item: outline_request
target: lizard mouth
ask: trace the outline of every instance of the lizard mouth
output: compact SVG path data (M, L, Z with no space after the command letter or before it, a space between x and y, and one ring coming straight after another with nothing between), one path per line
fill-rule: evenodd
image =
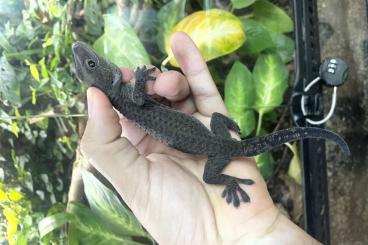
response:
M83 73L82 71L83 67L83 63L81 55L83 52L83 46L82 42L76 42L72 44L72 50L74 58L76 71L77 78L83 81Z

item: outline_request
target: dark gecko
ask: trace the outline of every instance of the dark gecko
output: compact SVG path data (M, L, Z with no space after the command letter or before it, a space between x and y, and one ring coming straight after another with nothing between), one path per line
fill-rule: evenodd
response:
M330 131L318 128L306 127L297 127L286 129L264 136L238 141L230 137L229 129L239 133L240 129L235 121L219 113L212 113L210 125L211 131L196 118L190 115L161 104L157 102L144 93L145 81L156 79L149 74L156 68L147 69L145 66L134 71L134 83L124 84L120 69L100 56L86 44L81 42L75 42L72 47L74 55L78 78L92 86L99 88L106 94L114 107L128 119L145 130L148 134L169 146L186 153L207 155L208 159L205 165L203 180L209 184L224 184L225 188L222 195L228 203L232 203L237 208L240 204L240 197L243 202L250 202L250 197L238 184L252 185L256 182L250 179L241 179L221 173L233 157L249 157L258 155L284 143L305 138L315 138L328 139L337 143L345 155L350 155L349 147L340 136Z

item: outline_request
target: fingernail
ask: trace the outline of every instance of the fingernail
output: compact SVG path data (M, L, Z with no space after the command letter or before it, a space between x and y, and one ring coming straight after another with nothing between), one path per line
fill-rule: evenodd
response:
M88 109L87 107L88 111L88 117L91 118L93 117L93 93L89 88L87 91L87 99Z

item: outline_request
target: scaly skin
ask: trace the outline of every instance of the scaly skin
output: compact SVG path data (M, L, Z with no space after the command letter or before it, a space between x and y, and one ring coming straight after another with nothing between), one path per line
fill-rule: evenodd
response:
M194 117L161 104L147 96L144 91L146 81L156 79L149 74L155 69L139 68L135 71L133 81L129 84L124 84L120 69L100 56L87 45L81 42L76 42L73 46L73 50L78 78L83 81L102 90L108 97L114 107L129 120L166 145L186 153L197 154L208 156L203 177L204 181L209 184L225 184L223 195L227 202L232 204L236 207L240 206L240 201L249 202L250 198L244 190L240 188L239 183L251 185L255 182L250 179L241 179L222 174L223 170L233 157L254 156L269 150L284 143L305 138L319 138L332 140L340 146L344 154L349 155L349 149L345 141L338 135L330 131L318 128L304 128L300 127L281 130L269 135L238 141L230 137L229 129L239 132L239 127L233 120L219 113L213 113L211 120L211 131Z

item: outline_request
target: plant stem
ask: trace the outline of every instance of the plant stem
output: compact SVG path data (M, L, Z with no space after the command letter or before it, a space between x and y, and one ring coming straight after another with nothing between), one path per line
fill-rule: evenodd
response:
M258 121L257 125L256 136L259 136L261 128L263 115L263 112L260 112L259 114Z
M254 12L252 12L246 15L241 16L244 18L250 19L254 17Z

